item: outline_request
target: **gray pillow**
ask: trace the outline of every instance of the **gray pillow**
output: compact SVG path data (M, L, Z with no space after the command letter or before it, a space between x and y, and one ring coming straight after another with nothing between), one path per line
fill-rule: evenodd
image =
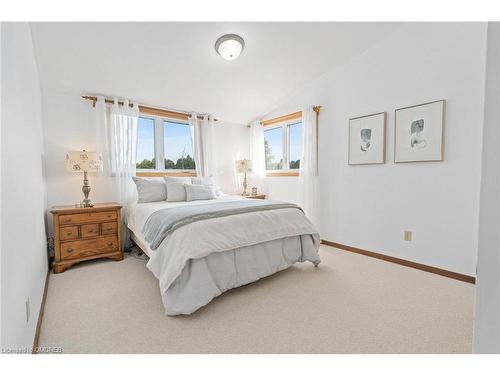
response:
M166 184L163 178L153 177L148 178L146 177L136 177L132 177L132 178L136 185L137 190L138 194L138 203L142 203L162 201L166 200L167 194Z
M186 201L203 200L210 200L216 198L216 194L213 186L205 185L192 185L186 184L184 186L186 193Z
M168 192L167 197L167 201L169 202L173 202L186 201L186 193L185 186L186 184L179 182L175 182L167 184L167 190Z

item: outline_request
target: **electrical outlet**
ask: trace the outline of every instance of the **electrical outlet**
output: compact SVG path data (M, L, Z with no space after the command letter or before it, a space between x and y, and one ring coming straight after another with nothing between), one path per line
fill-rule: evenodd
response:
M412 232L410 231L404 231L404 240L407 241L412 241Z
M30 299L29 296L25 302L26 316L26 322L28 323L30 319L30 309L31 311L30 304Z

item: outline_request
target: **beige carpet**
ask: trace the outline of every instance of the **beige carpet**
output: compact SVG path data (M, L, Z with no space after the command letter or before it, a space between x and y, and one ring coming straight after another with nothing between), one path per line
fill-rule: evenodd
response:
M471 352L474 286L469 284L344 251L322 246L321 250L322 264L316 269L309 263L298 265L255 283L227 292L190 316L169 317L164 315L157 280L145 267L145 261L130 256L121 262L102 260L78 265L61 274L51 274L39 346L61 347L64 353L467 353Z

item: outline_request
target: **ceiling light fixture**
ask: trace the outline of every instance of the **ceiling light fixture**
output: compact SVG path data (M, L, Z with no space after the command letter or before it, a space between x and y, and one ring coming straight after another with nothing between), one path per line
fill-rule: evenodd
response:
M244 42L243 38L235 34L226 34L217 39L215 45L215 49L219 55L223 58L227 60L233 60L239 57L244 47Z

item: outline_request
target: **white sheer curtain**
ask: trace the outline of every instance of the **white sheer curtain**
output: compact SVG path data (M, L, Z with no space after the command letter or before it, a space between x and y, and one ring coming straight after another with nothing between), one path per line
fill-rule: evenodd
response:
M109 106L106 105L104 97L98 97L96 104L98 140L100 144L100 151L103 155L105 166L105 170L112 178L116 196L116 201L123 205L122 212L122 217L126 224L128 210L128 206L136 200L136 192L132 177L135 176L136 168L137 128L137 123L139 111L137 102L133 102L131 108L129 100L124 100L123 105L118 105L118 99L115 98L113 104ZM123 246L127 248L130 244L130 239L126 225L122 225L122 230Z
M299 178L299 191L302 207L307 217L317 226L319 226L318 208L319 200L319 184L317 158L317 144L318 146L316 123L316 114L313 109L313 106L308 106L303 109L302 116L302 151L300 163Z
M193 112L190 116L189 121L190 131L193 148L193 158L195 162L196 174L201 177L203 173L203 150L202 150L200 122L198 121L197 114Z
M196 113L192 113L189 121L193 146L193 150L197 176L202 177L212 177L216 184L216 169L215 146L214 125L214 121L209 115L205 115L199 120Z
M254 176L261 179L265 177L265 157L264 136L264 132L263 127L260 123L260 121L256 121L251 124L250 128L251 134L251 146L250 155L252 162L252 168Z
M216 184L216 169L217 169L215 153L215 147L214 122L212 116L205 115L201 121L201 141L203 154L202 167L202 177L212 177Z
M255 121L250 124L250 158L252 161L252 172L250 177L252 180L251 185L256 186L262 191L265 187L265 180L264 182L266 168L265 163L264 131L260 121Z

